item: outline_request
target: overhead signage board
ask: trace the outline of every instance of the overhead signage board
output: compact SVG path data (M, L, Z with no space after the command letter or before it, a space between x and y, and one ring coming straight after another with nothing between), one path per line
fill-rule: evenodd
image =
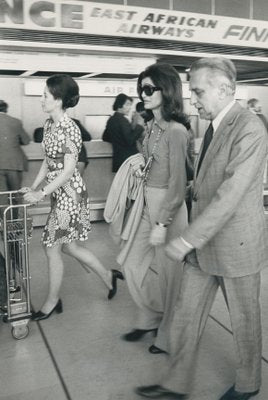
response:
M137 97L137 84L136 80L134 81L113 80L109 81L93 80L84 81L78 79L77 82L79 86L80 96L83 97L116 97L119 93L124 93L132 97ZM24 94L28 96L41 96L43 93L45 85L45 80L41 79L26 79L24 85Z
M72 32L84 34L102 35L151 39L220 44L253 47L267 48L268 38L268 26L267 21L261 21L177 11L109 4L71 0L40 1L36 0L0 0L0 28L10 28L40 30L59 32Z
M51 53L39 52L13 51L7 50L9 51L0 51L0 62L1 68L8 70L34 70L51 71L52 66L54 71L69 72L76 72L87 73L91 72L98 73L105 73L138 74L149 65L155 63L155 58L151 57L123 57L80 54Z

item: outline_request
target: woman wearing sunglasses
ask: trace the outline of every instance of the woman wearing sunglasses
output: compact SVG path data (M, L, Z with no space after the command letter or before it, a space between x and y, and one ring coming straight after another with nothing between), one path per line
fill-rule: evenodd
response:
M186 158L188 138L189 122L183 111L182 86L179 75L172 66L164 64L153 64L140 74L138 80L138 94L144 105L144 109L152 111L152 119L146 123L146 132L143 144L143 150L146 166L143 172L145 198L143 214L130 251L123 266L130 293L138 308L138 317L132 331L126 334L122 338L128 341L138 341L147 333L152 332L156 334L155 343L148 350L154 354L168 351L168 329L172 308L179 290L181 270L181 266L166 257L164 249L165 243L180 233L187 225L187 211L185 203L186 178Z

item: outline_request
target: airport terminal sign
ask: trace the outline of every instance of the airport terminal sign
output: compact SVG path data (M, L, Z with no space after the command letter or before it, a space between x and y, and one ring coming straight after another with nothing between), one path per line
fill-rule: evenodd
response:
M135 79L134 81L128 80L118 80L114 81L104 80L89 80L77 79L80 91L80 97L114 97L121 93L124 93L132 97L138 97L137 92L137 83ZM45 85L45 80L36 78L32 79L31 78L27 78L24 83L24 96L42 96ZM236 87L236 92L235 96L237 100L248 99L247 87L242 85ZM189 84L184 81L182 85L184 99L189 99L190 95Z
M124 81L116 80L118 81L84 80L76 80L79 86L80 92L80 97L114 97L121 93L124 93L132 97L137 97L137 86L136 81ZM30 78L24 81L24 94L27 96L42 96L45 85L45 80L41 79L30 79Z
M80 1L62 0L47 1L29 0L0 0L0 28L10 28L82 33L87 34L153 39L221 44L254 47L267 48L268 38L268 25L266 21L260 21L203 14L165 10L119 5Z

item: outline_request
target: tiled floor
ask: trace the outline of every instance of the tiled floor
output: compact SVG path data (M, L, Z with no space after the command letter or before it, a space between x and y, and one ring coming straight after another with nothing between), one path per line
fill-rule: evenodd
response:
M107 301L107 290L95 273L90 273L70 258L65 257L66 269L61 294L64 312L40 323L30 323L30 335L25 339L17 341L12 338L9 324L0 323L0 382L1 386L0 400L139 400L133 392L133 387L148 382L154 373L159 373L164 364L162 355L151 355L147 350L152 341L150 335L138 343L128 343L121 340L120 335L132 328L132 322L135 318L135 308L123 282L119 281L118 295L111 301ZM234 349L227 311L220 292L215 303L202 340L191 400L218 400L222 393L233 383L234 369ZM45 256L39 243L41 230L36 228L30 246L30 258L32 297L32 302L36 311L41 305L47 292L47 273ZM101 222L93 224L93 231L87 244L108 268L116 268L115 256L117 249L109 237L107 225ZM268 270L263 273L262 303L263 307L263 383L262 390L255 400L268 400L268 311L267 307L268 295Z

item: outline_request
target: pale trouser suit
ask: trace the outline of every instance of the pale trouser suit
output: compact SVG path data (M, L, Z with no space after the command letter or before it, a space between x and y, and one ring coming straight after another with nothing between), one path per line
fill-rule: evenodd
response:
M167 224L167 240L178 235L187 225L187 209L184 201L186 186L186 168L185 168L188 134L184 126L174 121L163 122L163 127L151 166L147 181L144 187L145 204L143 208L143 214L127 257L122 265L130 293L138 308L138 316L135 320L134 329L151 329L158 328L158 332L155 345L163 350L168 351L168 335L170 318L179 290L182 264L171 260L165 255L164 246L152 246L149 242L150 235L156 221ZM154 125L148 140L144 139L143 147L147 161L153 150L158 131Z
M162 202L166 193L166 189L150 188L145 188L145 199L146 203L138 230L136 234L136 238L129 252L127 261L124 267L125 275L129 290L134 300L139 307L139 312L134 327L138 329L153 329L158 328L158 333L155 341L155 345L164 350L169 351L168 332L172 310L176 301L176 295L179 291L182 272L182 265L167 258L164 252L164 246L160 246L154 247L149 244L148 238L160 212ZM184 202L176 214L168 230L167 240L173 238L187 226L187 210Z
M194 183L193 195L192 221L182 234L183 238L194 246L197 251L190 254L185 265L180 294L176 303L171 328L171 364L168 374L163 377L161 384L174 391L184 393L189 392L200 337L219 285L223 288L228 304L234 337L236 352L236 368L235 389L242 392L252 392L260 388L261 380L261 329L259 300L260 286L260 271L268 264L268 246L267 229L263 211L262 188L263 173L267 152L267 134L258 119L236 103L224 117L215 133Z

